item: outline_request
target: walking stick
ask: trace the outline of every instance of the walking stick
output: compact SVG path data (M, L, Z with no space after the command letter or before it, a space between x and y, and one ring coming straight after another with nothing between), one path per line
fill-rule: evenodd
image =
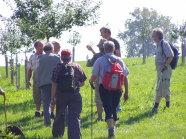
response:
M4 104L3 102L4 110L5 121L6 133L7 131L7 120L6 107L6 97L7 96L3 95L4 99Z
M91 139L93 139L93 91L95 88L93 84L93 83L90 82L91 88Z

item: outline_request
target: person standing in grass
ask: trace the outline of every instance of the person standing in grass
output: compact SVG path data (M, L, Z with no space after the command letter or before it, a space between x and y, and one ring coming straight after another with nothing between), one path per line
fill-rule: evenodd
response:
M38 83L41 90L41 96L43 107L44 113L43 111L44 117L44 122L45 126L49 126L51 125L49 109L50 105L51 98L52 80L51 81L52 76L52 72L55 67L58 63L61 63L60 58L53 54L53 45L50 43L46 43L44 47L44 51L46 54L39 56L39 65L37 69L36 70L36 80Z
M104 55L104 49L103 45L106 40L105 39L101 39L98 45L96 46L98 46L100 51L99 53L95 53L95 51L91 48L93 47L89 45L88 44L87 49L93 53L94 54L93 58L88 60L87 63L87 67L92 67L97 59ZM103 107L102 102L100 97L99 88L99 81L97 80L95 84L95 101L97 109L98 118L96 119L99 121L103 121L102 114L104 110Z
M158 82L161 78L160 84L157 86L155 100L155 104L152 110L153 112L157 112L158 108L161 98L165 98L166 102L166 107L169 108L170 106L170 82L172 73L172 69L170 65L171 61L173 60L174 54L168 42L164 41L163 36L163 32L161 29L157 28L153 30L152 36L153 40L157 43L156 54L155 61L157 73L158 78Z
M51 103L52 105L56 103L56 118L55 118L52 131L53 137L63 137L65 128L65 122L64 124L65 118L65 110L68 106L68 139L80 139L81 135L80 128L80 114L82 110L82 100L80 92L80 88L83 86L86 79L86 76L83 70L79 64L71 63L71 60L72 56L70 50L66 49L61 52L61 57L62 63L57 65L53 71L52 80L52 90Z
M30 80L32 76L33 73L33 97L36 109L35 116L36 117L40 117L41 115L40 111L41 105L41 91L37 83L36 82L35 76L35 72L37 68L39 63L38 56L42 55L43 53L43 43L41 41L37 41L34 43L34 47L36 51L36 53L31 55L29 59L27 67L28 71L28 85L31 86L31 82Z
M59 53L61 48L60 44L56 41L53 41L52 43L54 47L54 52L52 53L56 54L59 58L60 56L60 54ZM55 117L54 113L55 105L51 105L50 107L51 113L50 117L52 118L50 119L54 119Z
M105 112L105 120L108 126L108 131L109 137L111 137L115 136L115 125L118 118L117 114L116 109L120 101L120 97L122 96L122 88L119 89L114 91L111 91L107 89L103 86L103 80L106 74L110 71L111 71L111 63L108 61L117 61L122 69L122 72L124 76L125 74L124 83L125 88L124 99L125 101L128 100L128 81L127 74L128 76L129 72L122 59L114 55L115 47L114 43L111 41L106 41L104 44L104 49L105 55L97 59L93 66L92 75L90 79L90 83L93 84L97 79L98 77L99 81L99 89L100 95L103 105Z

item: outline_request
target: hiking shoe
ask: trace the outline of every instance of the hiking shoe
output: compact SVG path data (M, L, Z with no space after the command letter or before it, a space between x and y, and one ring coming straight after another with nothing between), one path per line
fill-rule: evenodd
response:
M50 117L51 119L55 119L55 116L53 112L51 112Z
M122 110L121 105L119 104L116 109L116 112L121 112Z
M103 121L103 118L101 117L99 117L95 120L98 121Z
M41 116L40 112L35 112L35 117L41 117Z
M153 113L157 113L158 111L158 109L156 108L152 108L151 112Z
M114 137L115 135L115 128L113 127L111 128L109 128L108 131L108 136L110 137Z

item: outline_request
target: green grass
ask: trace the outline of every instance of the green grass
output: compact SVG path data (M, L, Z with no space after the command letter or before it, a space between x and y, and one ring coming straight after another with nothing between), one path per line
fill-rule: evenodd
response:
M156 73L154 63L154 58L147 58L147 64L143 65L141 63L141 58L127 58L129 59L124 59L130 71L129 79L130 87L130 98L128 102L124 103L123 98L121 98L122 112L119 113L120 120L117 124L116 133L116 139L139 139L143 138L162 139L181 139L186 138L186 65L184 66L180 64L175 71L173 71L172 81L171 88L172 92L171 101L171 108L164 111L163 110L165 103L162 99L158 114L154 115L150 114L149 112L152 106L154 95L154 91L151 95L150 99L147 104L147 100L154 81L156 77ZM5 78L5 68L0 66L0 73L2 77L0 79L0 84L7 93L7 103L8 125L16 125L20 127L23 131L27 138L51 138L51 128L43 126L43 118L39 119L34 117L34 105L32 97L32 90L24 90L24 69L22 66L21 83L22 90L16 91L16 87L10 84L10 80ZM87 79L86 85L82 88L81 92L83 99L83 110L81 116L81 128L83 139L90 139L90 89ZM94 127L94 139L103 139L107 138L107 128L105 122L94 122L93 127ZM2 130L6 127L4 125L3 104L3 99L4 98L0 97L0 130ZM84 62L80 62L86 73L89 79L91 70L92 69L86 67ZM96 120L96 113L94 116L94 121ZM65 132L65 134L64 139L68 138L67 137ZM94 106L94 112L96 112L96 108Z

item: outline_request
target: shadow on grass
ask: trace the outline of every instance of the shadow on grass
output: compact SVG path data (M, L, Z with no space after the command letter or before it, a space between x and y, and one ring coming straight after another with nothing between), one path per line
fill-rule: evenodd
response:
M28 110L34 109L35 105L34 107L34 101L32 100L28 100L30 101L25 101L20 103L12 104L6 104L6 107L7 111L13 111L13 113L16 112L14 113L22 111L23 112L30 111ZM3 109L0 109L0 113L3 113Z
M81 128L89 128L91 125L91 114L86 115L85 117L81 118ZM97 122L95 119L92 124L98 123ZM94 118L96 114L97 113L93 113L93 120Z
M117 126L121 126L119 125L124 124L130 125L140 121L146 118L152 117L156 114L158 113L153 112L150 110L148 111L147 111L138 115L134 117L130 117L127 121L121 122L118 123Z

